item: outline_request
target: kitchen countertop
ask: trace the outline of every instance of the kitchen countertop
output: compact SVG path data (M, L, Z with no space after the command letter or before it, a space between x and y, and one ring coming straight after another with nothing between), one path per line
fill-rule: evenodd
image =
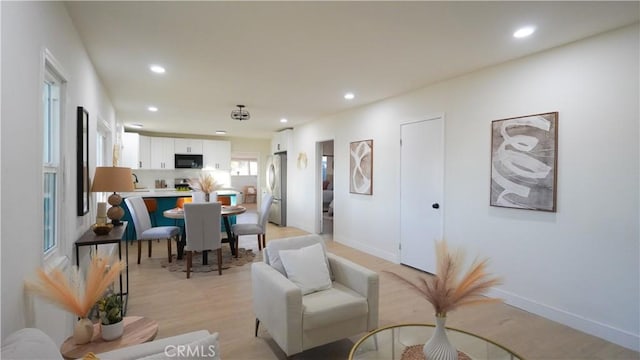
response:
M133 192L124 192L119 194L124 198L137 196L146 197L187 197L192 195L192 191L180 191L173 188L164 188L162 189L137 189ZM234 190L220 190L215 192L219 195L236 195L240 193Z

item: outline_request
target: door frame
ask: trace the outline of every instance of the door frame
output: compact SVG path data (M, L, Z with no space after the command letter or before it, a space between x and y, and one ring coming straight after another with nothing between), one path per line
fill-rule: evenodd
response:
M444 225L445 215L445 208L442 204L446 203L446 176L445 172L446 166L446 119L444 111L443 113L437 113L415 120L406 121L399 124L400 141L402 141L402 126L433 120L441 119L442 123L441 134L440 134L442 141L442 166L441 181L442 185L441 190L441 215L439 225L443 240L445 237L445 230ZM397 255L398 263L406 266L410 266L402 263L402 252L401 247L403 238L400 235L398 243L398 251ZM402 146L399 152L399 158L398 163L402 164ZM399 184L402 185L402 167L399 172ZM401 200L403 191L402 186L400 186L400 196ZM402 219L402 205L400 207L400 219ZM427 272L421 269L417 269L417 270Z
M321 234L323 229L323 216L322 201L323 197L322 188L322 173L321 169L322 165L323 147L322 143L333 141L334 153L335 155L335 141L334 137L329 139L321 140L316 141L315 148L315 163L314 161L315 182L314 186L315 190L315 203L316 203L314 232L317 234ZM335 172L334 174L334 200L335 198ZM335 157L334 155L334 170L335 168Z

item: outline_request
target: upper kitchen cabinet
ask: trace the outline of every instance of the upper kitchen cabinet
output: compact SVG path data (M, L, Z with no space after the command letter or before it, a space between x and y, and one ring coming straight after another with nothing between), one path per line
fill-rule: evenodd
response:
M152 137L150 139L150 155L151 169L174 169L174 157L175 153L174 148L174 138Z
M151 148L150 137L141 135L139 138L139 152L138 167L141 169L151 169Z
M119 166L128 167L135 169L151 169L151 160L150 156L151 152L150 147L150 137L140 135L136 133L131 133L125 132L122 138L123 144Z
M272 139L272 153L285 152L291 147L290 144L292 137L292 129L285 129L275 133Z
M187 139L175 138L174 141L174 146L175 154L203 154L203 140L193 139Z
M229 141L210 140L203 140L202 153L203 155L204 169L230 170L231 144Z
M133 169L139 169L139 134L133 133L125 132L122 137L122 148L120 156L120 161L118 165L124 167L129 167Z

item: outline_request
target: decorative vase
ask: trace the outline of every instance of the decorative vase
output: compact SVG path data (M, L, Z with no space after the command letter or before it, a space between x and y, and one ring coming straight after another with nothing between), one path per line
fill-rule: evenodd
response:
M101 324L101 333L102 339L106 341L110 341L118 338L122 336L124 329L124 321L122 320L114 324L107 325Z
M86 344L92 340L94 327L92 321L87 318L80 318L74 327L73 338L74 342L79 345Z
M206 202L210 202L210 194L208 193L204 193L205 201Z
M449 341L446 332L445 324L446 322L446 316L436 316L436 325L434 334L425 344L423 348L423 352L427 360L458 360L458 354L456 349Z

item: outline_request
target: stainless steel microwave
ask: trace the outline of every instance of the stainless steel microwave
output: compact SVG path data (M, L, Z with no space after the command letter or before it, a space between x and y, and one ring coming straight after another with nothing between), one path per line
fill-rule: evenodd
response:
M182 168L199 169L203 168L203 155L193 155L179 154L175 154L175 168Z

